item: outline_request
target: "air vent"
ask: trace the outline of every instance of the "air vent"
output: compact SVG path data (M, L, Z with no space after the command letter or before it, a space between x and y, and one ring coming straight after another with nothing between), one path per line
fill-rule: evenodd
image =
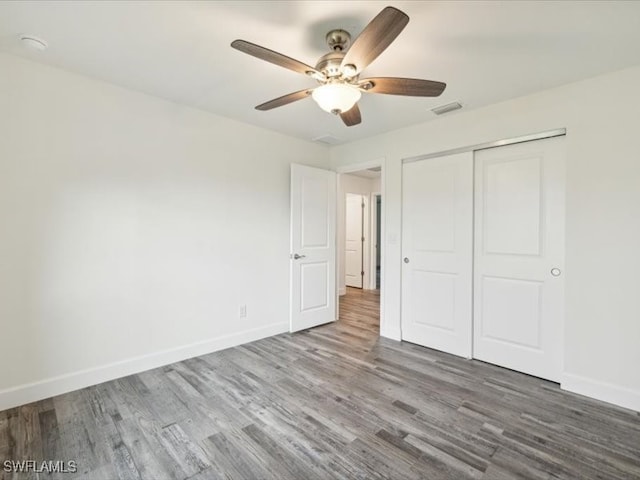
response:
M330 145L337 145L341 143L340 139L337 138L329 134L326 134L313 138L312 141L319 143Z
M440 115L453 111L463 108L461 104L457 102L453 102L448 104L436 107L430 110L435 114Z

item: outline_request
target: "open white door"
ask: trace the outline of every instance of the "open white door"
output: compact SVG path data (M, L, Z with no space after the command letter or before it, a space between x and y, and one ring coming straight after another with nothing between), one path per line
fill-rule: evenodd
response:
M474 357L492 363L554 381L561 380L564 303L564 283L562 273L564 262L564 235L565 211L564 204L565 174L564 137L560 137L483 150L476 153L476 220L474 310Z
M336 258L336 242L335 238L336 218L336 173L329 171L296 164L291 164L291 256L290 331L294 332L336 320Z
M363 284L364 268L363 264L364 228L364 219L363 215L364 207L364 200L362 195L350 193L346 193L345 216L345 285L350 287L363 288Z
M470 358L472 353L472 290L473 152L458 154L414 162L403 165L402 234L403 269L402 274L402 313L401 317L402 339L449 353Z

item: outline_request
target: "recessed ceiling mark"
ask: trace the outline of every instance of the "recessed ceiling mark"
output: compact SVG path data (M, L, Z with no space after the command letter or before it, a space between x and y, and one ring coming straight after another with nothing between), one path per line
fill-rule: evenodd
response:
M46 41L33 35L27 34L23 34L19 36L23 46L31 50L38 51L43 51L47 49L48 45Z

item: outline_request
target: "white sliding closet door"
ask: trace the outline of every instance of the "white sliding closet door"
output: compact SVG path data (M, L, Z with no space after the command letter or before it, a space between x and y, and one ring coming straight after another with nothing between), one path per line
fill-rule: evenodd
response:
M403 205L402 250L403 254L402 291L402 339L408 341L461 356L471 357L472 323L473 152L442 157L403 164Z
M565 222L564 179L565 173L564 136L483 150L476 152L474 282L474 358L547 379L559 381L562 363L564 300L564 226Z

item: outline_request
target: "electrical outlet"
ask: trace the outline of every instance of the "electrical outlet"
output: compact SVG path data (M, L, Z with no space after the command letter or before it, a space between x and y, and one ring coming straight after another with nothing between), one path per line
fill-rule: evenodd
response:
M245 305L240 305L239 310L239 316L240 318L244 318L247 317L247 306Z

